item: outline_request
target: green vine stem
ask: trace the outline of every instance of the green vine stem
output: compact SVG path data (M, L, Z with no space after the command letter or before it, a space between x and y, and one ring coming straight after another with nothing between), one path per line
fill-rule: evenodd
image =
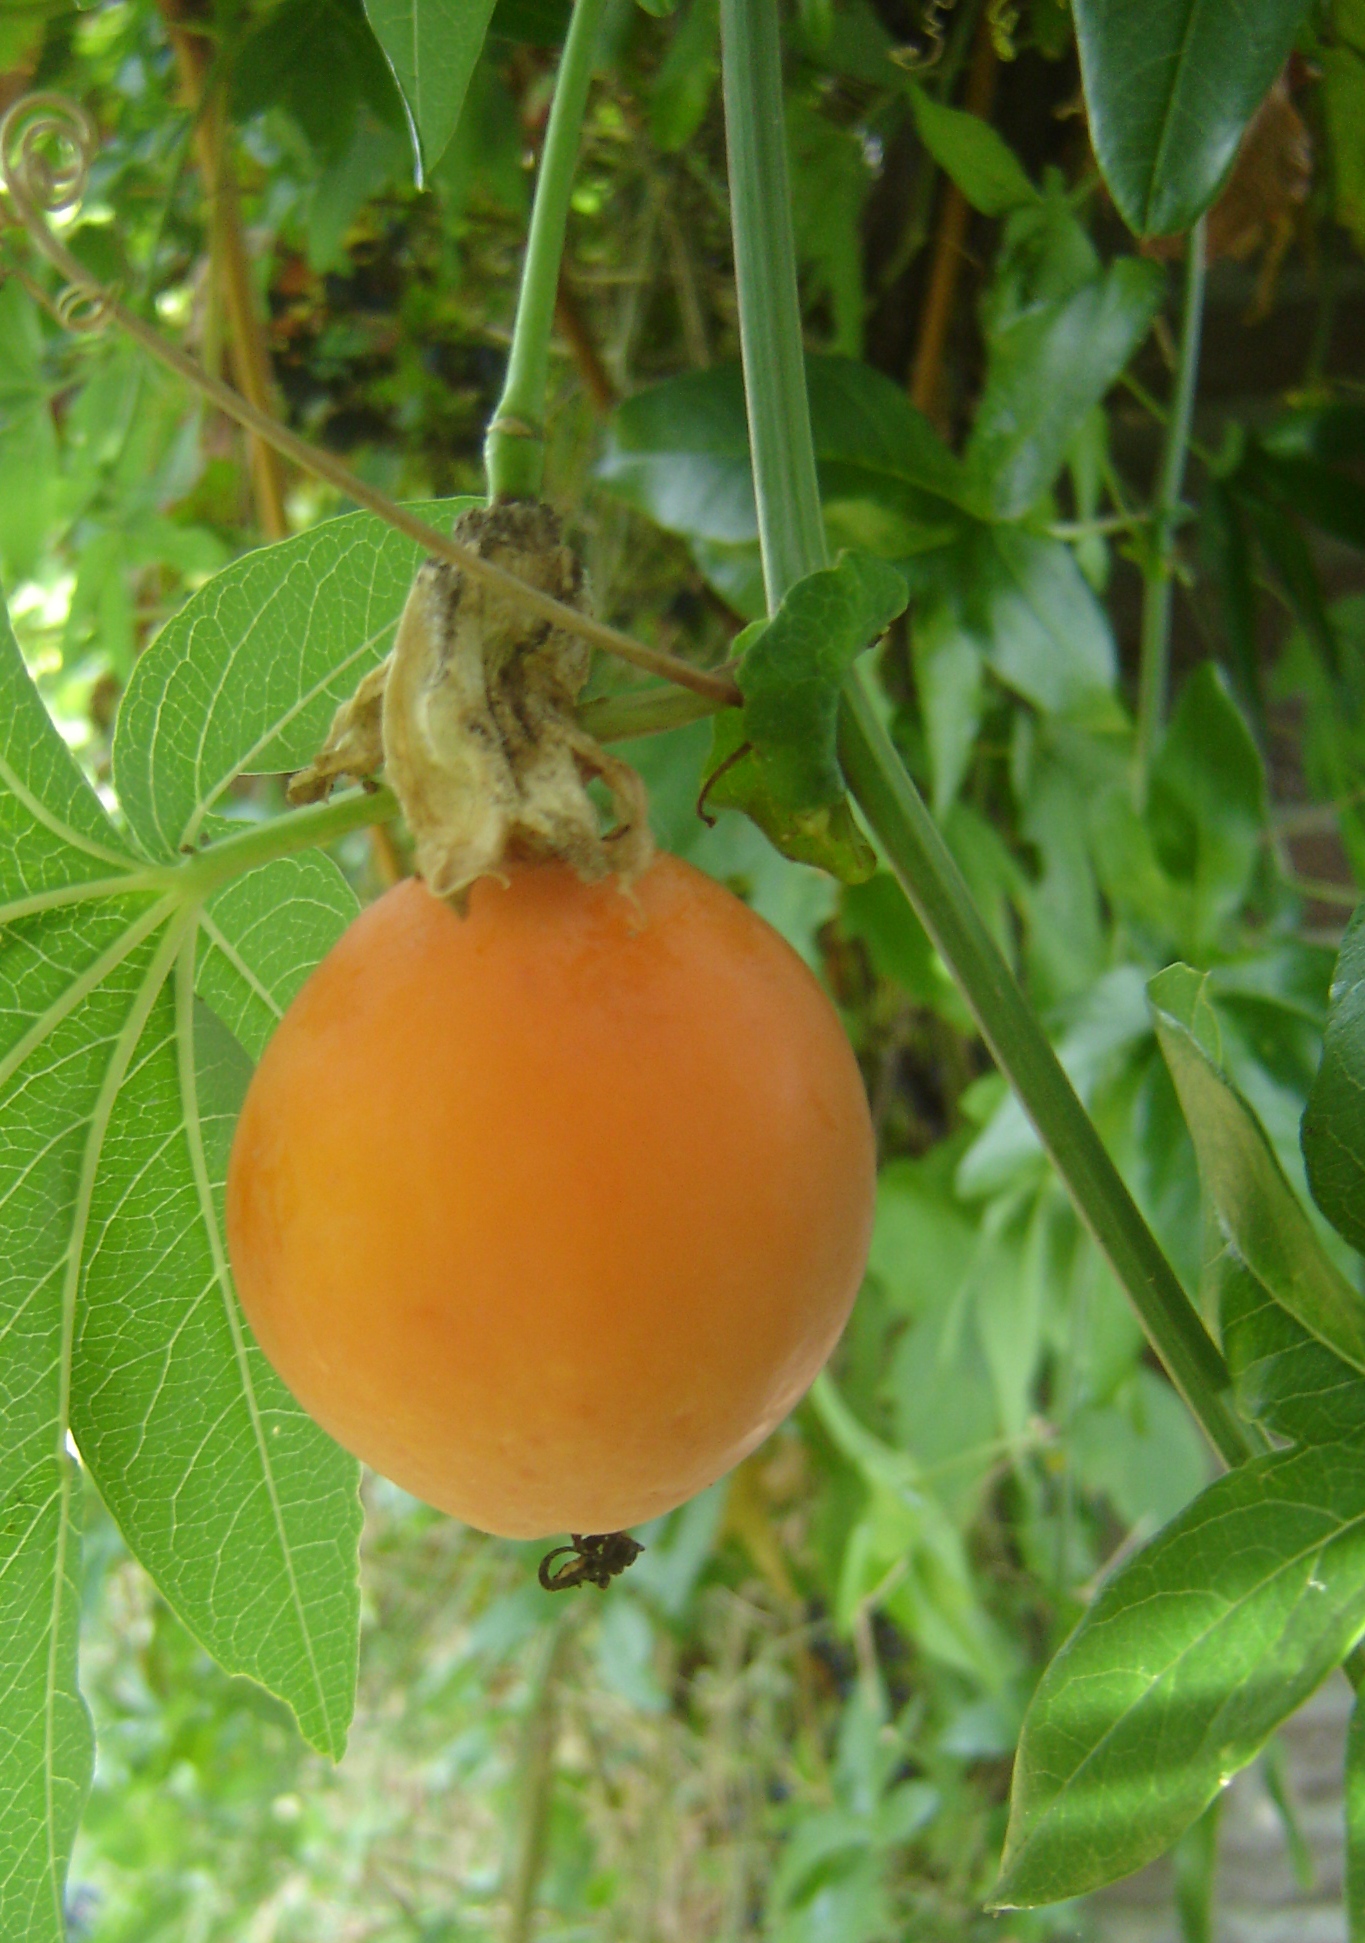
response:
M967 886L918 792L902 766L859 672L845 690L838 747L847 780L868 822L881 840L898 880L967 1000L992 1056L1018 1093L1079 1213L1126 1291L1169 1374L1220 1455L1231 1465L1250 1455L1250 1440L1224 1398L1229 1380L1225 1366L1150 1229L1133 1201L1024 995L983 924Z
M486 437L485 454L490 501L538 497L542 486L544 462L544 417L550 343L574 172L600 28L607 0L575 0L557 80L539 169L504 390Z
M1145 559L1137 727L1134 761L1134 796L1139 810L1145 807L1151 767L1161 735L1167 706L1175 545L1196 393L1204 302L1206 258L1206 218L1201 217L1191 231L1187 246L1180 335L1173 398L1167 422L1149 540Z
M730 676L699 669L675 656L649 646L540 591L426 523L356 476L339 460L301 438L212 375L120 301L50 232L44 216L78 205L97 144L94 125L80 106L57 94L39 93L19 98L0 120L0 179L31 242L67 284L55 304L19 264L0 255L0 283L10 273L68 329L94 330L111 320L142 349L234 420L300 467L416 542L427 554L457 566L471 578L496 587L527 610L624 661L709 699L716 708L739 703L739 692ZM60 145L67 159L53 165L40 153L44 141Z
M903 889L955 978L997 1063L1023 1102L1078 1210L1128 1294L1176 1386L1225 1462L1236 1465L1251 1453L1251 1440L1228 1405L1226 1366L1123 1182L1015 979L986 930L962 876L887 734L859 670L845 688L839 752L850 787ZM741 339L768 605L774 608L793 582L827 563L804 377L800 319L784 147L777 0L721 0L723 67Z
M794 582L828 563L807 397L794 242L792 230L778 18L776 0L721 0L722 73L741 346L766 598L771 613Z

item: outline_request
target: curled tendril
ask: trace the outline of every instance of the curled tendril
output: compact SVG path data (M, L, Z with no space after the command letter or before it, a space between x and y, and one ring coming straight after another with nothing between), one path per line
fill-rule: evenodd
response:
M926 0L921 26L923 39L890 50L889 57L895 64L910 73L926 73L937 66L944 54L946 35L946 16L956 4L956 0Z
M109 317L112 303L112 293L68 284L59 294L53 307L58 322L65 329L73 333L93 333L102 329Z
M0 121L0 175L22 215L25 202L36 212L55 214L78 206L87 184L90 164L98 147L98 133L90 116L81 105L58 93L39 92L20 98Z
M113 298L56 239L47 228L45 217L76 208L83 196L98 141L96 125L82 106L59 93L39 92L19 98L0 121L0 179L24 227L36 247L66 279L66 286L51 306L62 327L78 333L100 330L109 316Z
M987 9L987 22L998 58L1004 61L1010 61L1016 58L1018 50L1013 37L1019 24L1019 8L1008 0L990 0Z

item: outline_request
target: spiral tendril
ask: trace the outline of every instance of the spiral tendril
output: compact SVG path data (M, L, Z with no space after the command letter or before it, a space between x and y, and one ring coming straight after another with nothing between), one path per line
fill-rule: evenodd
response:
M64 329L85 333L98 331L107 321L114 298L63 247L46 227L46 217L77 208L83 196L98 143L98 133L92 118L81 105L58 93L39 92L19 98L0 121L0 179L27 233L44 256L67 280L51 307Z
M911 74L924 74L937 67L945 51L947 16L956 4L956 0L926 0L921 25L923 39L889 50L889 58L898 66Z
M1003 61L1010 61L1016 58L1018 51L1014 36L1019 24L1019 8L1009 0L988 0L987 13L987 22L997 57Z
M0 122L0 175L17 204L27 203L36 211L52 215L76 207L83 196L99 137L92 119L81 105L58 93L38 92L19 99Z
M98 332L109 319L113 293L68 284L55 299L54 309L57 320L64 329L77 334Z

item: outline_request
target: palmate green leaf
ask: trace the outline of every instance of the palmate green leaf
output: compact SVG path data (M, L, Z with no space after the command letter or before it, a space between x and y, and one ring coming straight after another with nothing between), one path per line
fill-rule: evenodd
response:
M441 159L455 131L469 84L485 38L496 0L365 0L365 13L391 67L407 109L416 162L418 187L422 186Z
M1258 1458L1214 1483L1146 1548L1114 1575L1043 1676L1026 1718L1015 1769L1010 1820L996 1907L1034 1906L1080 1895L1130 1873L1166 1850L1348 1652L1365 1629L1365 1447L1334 1445Z
M177 947L171 974L158 993L112 1107L90 1206L83 1291L75 1342L72 1424L79 1447L127 1541L190 1628L228 1670L250 1674L291 1701L306 1737L336 1758L343 1751L354 1689L358 1614L356 1555L360 1524L356 1467L294 1404L250 1338L231 1287L220 1201L232 1129L250 1068L244 1052L194 995L196 911L169 929Z
M1308 1099L1301 1136L1310 1187L1317 1205L1355 1250L1365 1252L1365 906L1356 910L1341 946L1333 982L1321 1065Z
M0 1253L0 1934L51 1943L63 1937L63 1888L70 1847L92 1769L92 1731L76 1683L79 1600L79 1489L66 1444L75 1291L67 1260L92 1130L119 1030L121 998L103 995L97 1015L77 1016L101 961L135 989L147 946L125 935L146 904L132 896L107 911L96 927L76 927L67 915L87 884L121 884L133 867L43 709L19 658L5 615L0 614L0 974L0 1203L4 1209L5 1248ZM50 909L40 948L25 940L21 912Z
M1103 175L1125 220L1138 235L1168 235L1188 228L1215 197L1231 167L1244 130L1288 56L1308 0L1260 0L1246 7L1212 0L1075 0L1074 15L1092 140Z
M1226 1243L1269 1293L1305 1330L1355 1370L1365 1372L1365 1301L1326 1255L1307 1214L1284 1174L1258 1119L1218 1066L1217 1024L1207 997L1208 975L1177 964L1150 981L1148 992L1159 1040L1195 1144L1205 1200Z
M219 573L190 599L139 660L120 707L112 750L117 796L131 829L149 857L171 859L199 841L206 822L239 774L293 771L312 759L328 731L336 708L387 653L421 553L415 544L368 513L334 519L295 538L246 556ZM434 523L446 523L476 500L461 499L418 504L411 510Z
M135 1551L189 1627L230 1670L255 1677L291 1705L310 1740L339 1755L352 1702L358 1630L358 1467L297 1409L251 1343L229 1282L219 1200L230 1132L250 1061L196 991L205 992L255 1053L295 991L356 910L354 896L326 858L281 856L234 879L233 852L178 858L154 820L157 804L184 807L191 834L221 839L226 827L211 812L234 772L229 735L180 742L176 701L197 693L236 720L238 766L264 747L286 750L311 707L330 714L325 663L370 666L376 643L347 632L346 613L392 632L408 581L395 576L382 596L332 614L326 640L302 630L313 654L272 682L235 636L201 615L188 651L167 656L145 718L150 742L129 789L148 848L175 861L147 864L125 849L44 712L7 627L0 633L0 1194L7 1208L5 1261L0 1273L0 1697L0 1934L58 1938L64 1868L90 1769L90 1741L75 1670L79 1554L68 1430ZM237 608L248 642L256 616Z
M254 1061L259 1058L269 1037L311 969L325 956L360 909L355 893L332 861L315 853L281 858L232 880L206 900L199 919L200 936L194 988ZM280 910L288 907L288 925L280 923Z

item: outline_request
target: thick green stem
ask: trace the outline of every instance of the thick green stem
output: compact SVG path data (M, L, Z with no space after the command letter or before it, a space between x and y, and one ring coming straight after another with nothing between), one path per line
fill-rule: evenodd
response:
M1110 1261L1172 1377L1216 1449L1232 1465L1249 1455L1249 1440L1224 1398L1229 1379L1221 1357L1125 1187L1018 984L997 949L945 844L881 723L858 670L844 690L839 752L850 787L910 901L955 977L995 1058L1029 1113L1079 1213ZM774 608L794 581L827 563L802 362L790 210L782 145L782 92L776 0L722 0L724 79L739 308L760 532L769 605Z
M772 612L793 582L828 562L809 416L789 189L778 15L774 0L721 0L724 98L741 345L766 596Z
M1025 1106L1082 1219L1109 1261L1175 1384L1225 1461L1235 1465L1249 1454L1248 1439L1226 1402L1227 1369L1120 1176L1020 988L987 931L955 862L899 758L858 675L846 688L840 728L840 757L850 788L884 847L898 879L946 964L950 967L996 1060Z
M540 495L544 460L544 417L550 343L573 179L605 0L575 0L558 76L541 159L504 390L484 445L490 501Z
M1204 303L1206 218L1201 217L1191 232L1187 248L1181 327L1174 394L1167 423L1144 580L1137 732L1135 751L1134 793L1139 809L1145 806L1151 766L1162 731L1167 702L1175 545L1196 391Z

